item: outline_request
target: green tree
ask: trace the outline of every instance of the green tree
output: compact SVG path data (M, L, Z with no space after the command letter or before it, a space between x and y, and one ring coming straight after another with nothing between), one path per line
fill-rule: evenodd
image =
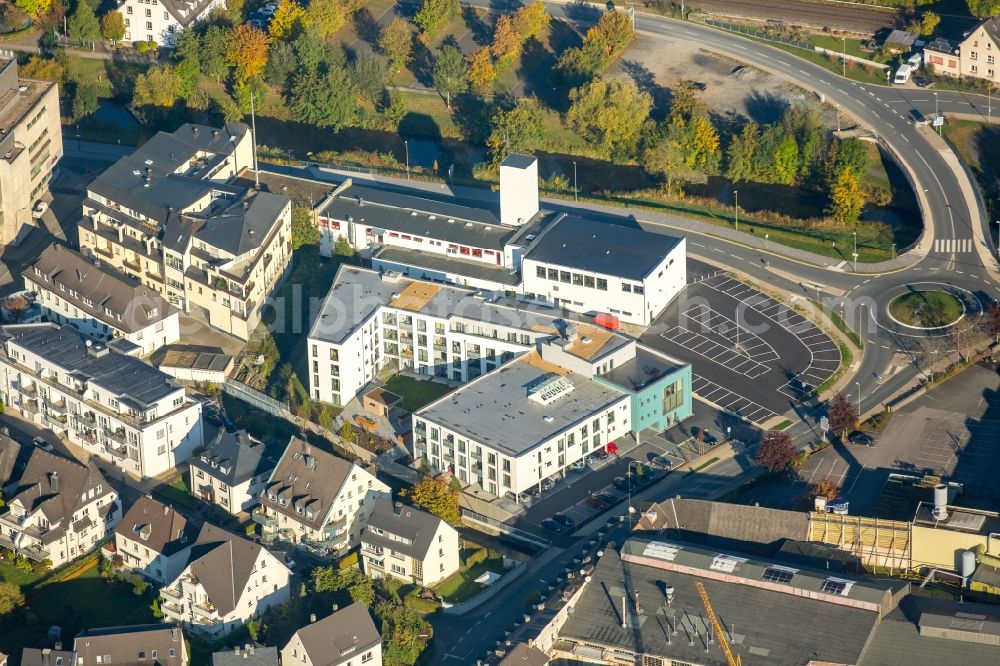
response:
M978 18L988 18L1000 13L1000 0L967 0L969 12L974 16Z
M460 493L451 488L449 483L441 478L433 478L429 477L422 480L408 491L408 498L417 506L437 516L451 525L458 525L461 519L459 504Z
M428 35L434 35L460 13L458 0L424 0L413 21Z
M251 78L243 80L236 80L233 85L233 98L245 116L251 112L252 104L256 104L258 109L267 95L268 89L261 76L256 76Z
M635 32L632 26L632 20L626 13L618 11L604 12L596 25L588 30L585 37L585 42L590 42L599 45L607 57L614 59L635 39Z
M125 32L125 27L124 18L121 12L116 10L110 10L104 14L101 20L101 31L105 39L111 41L113 45L124 38Z
M291 88L291 108L302 121L321 127L328 127L338 129L352 120L356 111L356 92L352 82L343 69L334 67L325 73L317 72L305 72L294 76Z
M341 439L347 442L352 443L356 440L357 436L353 426L350 421L345 420L343 423L339 432Z
M487 145L490 150L494 164L498 164L510 153L531 153L538 150L543 146L547 133L545 112L537 98L521 98L512 109L497 111L491 122L491 132L487 140Z
M32 55L24 65L19 67L19 73L24 78L40 80L47 80L62 83L65 78L65 67L59 60Z
M759 126L755 123L749 122L744 125L739 134L733 137L727 150L727 157L726 178L735 183L754 178L754 159L759 146Z
M489 91L497 76L496 68L494 66L489 47L483 47L467 57L468 66L467 73L471 87L477 92L484 94Z
M834 176L845 170L851 170L859 179L867 172L868 154L865 144L858 138L850 137L837 141L836 157L834 169Z
M640 130L648 117L652 104L652 98L646 91L640 91L632 82L595 80L585 86L572 90L569 95L571 104L566 117L569 124L580 136L602 146L609 155L626 155L634 153L638 140Z
M941 20L939 15L931 11L925 11L922 15L918 27L918 32L923 36L931 36L938 26Z
M9 614L18 607L24 604L25 600L24 596L19 586L13 583L0 581L0 616Z
M643 153L643 166L650 173L659 176L664 179L664 188L669 193L675 193L674 189L679 182L683 183L691 179L695 172L688 164L687 157L687 152L683 144L676 137L668 135Z
M675 123L679 121L687 122L694 117L705 112L704 103L698 98L695 87L691 81L681 81L671 89L671 100L669 113L671 122Z
M573 47L563 50L556 64L554 73L557 80L568 86L577 87L587 83L608 66L609 60L602 50L599 45L585 43L582 47Z
M720 157L720 142L717 130L706 116L697 116L690 121L688 133L689 138L687 154L687 161L689 166L697 168L704 172L711 173L715 171L718 165Z
M377 104L381 98L382 94L389 82L390 70L391 66L387 58L380 54L374 53L365 53L357 55L351 68L351 75L356 88L362 97L373 105Z
M497 68L503 70L512 64L521 53L522 45L522 37L514 30L512 20L509 15L501 15L496 23L493 41L490 47L492 54L497 61Z
M464 59L461 53L456 47L447 44L442 46L435 61L433 73L433 80L435 89L446 98L446 105L450 109L451 95L463 91L467 84L467 71Z
M513 17L513 30L525 41L531 38L538 38L547 34L551 23L551 16L547 13L541 0L537 0L532 4L519 7Z
M799 149L794 136L785 134L772 143L772 149L769 162L770 166L770 182L788 185L795 184L799 172L800 160Z
M291 239L292 249L296 250L306 245L315 245L319 243L320 237L320 232L317 226L314 224L312 212L306 207L302 206L296 206L292 209L291 232Z
M245 81L260 75L266 66L268 54L268 40L266 35L260 30L248 24L241 24L234 29L226 42L225 50L226 62L235 69L235 76L237 81Z
M220 25L211 25L205 32L201 40L201 46L199 59L203 73L210 78L218 82L227 74L229 67L226 54L227 45L230 39L230 30Z
M301 29L303 21L306 20L306 12L296 0L279 0L277 7L268 24L268 35L272 41L282 41Z
M69 19L68 27L70 39L86 43L99 41L101 38L101 27L92 7L86 0L77 0L76 6Z
M865 200L864 194L857 176L852 170L846 169L841 171L831 192L831 216L839 223L852 225L858 222Z
M15 0L15 5L20 9L31 16L37 18L48 14L53 7L53 0Z
M387 601L382 601L375 607L375 613L381 624L381 633L385 647L383 655L386 666L411 666L417 662L426 644L428 638L432 633L432 627L417 611L404 605L395 604Z
M356 252L346 237L339 235L334 244L334 254L338 256L347 256L345 257L355 256ZM342 431L342 437L343 435L343 429Z
M74 121L77 121L96 112L99 106L99 102L96 85L93 83L87 82L78 84L75 88L72 102L73 116Z
M168 65L158 65L149 69L147 73L138 75L134 83L132 105L139 108L147 106L160 107L170 107L174 106L183 89L183 82L175 69Z
M350 603L361 602L370 608L375 600L374 581L355 568L339 569L335 564L315 568L312 573L312 584L314 592L323 593L346 594Z
M396 71L402 70L411 59L413 34L407 22L399 17L395 17L381 30L378 43L381 51L391 62Z
M264 80L271 85L284 89L297 66L294 49L291 43L281 42L271 47L268 62L263 74Z
M159 597L154 597L150 607L151 612L154 618L161 619L164 615L160 606Z
M350 14L348 6L340 0L310 0L306 8L305 22L308 26L308 29L322 39L329 39L345 25Z

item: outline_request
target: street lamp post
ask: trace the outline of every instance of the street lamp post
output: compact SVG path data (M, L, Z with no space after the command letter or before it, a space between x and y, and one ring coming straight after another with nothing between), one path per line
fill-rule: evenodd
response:
M854 271L856 274L857 270L858 253L857 248L857 233L855 230L853 233L853 253L852 253L854 264Z
M765 242L764 247L765 245L765 252L768 248L768 245L769 233L765 233Z
M938 94L935 90L934 94L935 104L935 117L939 115L939 101ZM939 137L941 134L941 124L938 124ZM935 123L938 120L935 118Z
M857 405L858 403L858 419L860 423L862 411L862 404L861 385L859 381L856 381L855 384L858 390Z
M409 181L410 178L409 154L408 151L408 140L404 140L405 153L406 167L406 176Z
M734 212L735 230L738 231L738 213L739 209L738 202L738 190L734 190L734 196L735 200L734 205Z
M1000 220L997 220L996 223L998 226L997 251L998 257L1000 257Z
M577 162L573 160L574 180L574 201L578 201L578 192L577 169Z
M846 61L847 63L846 54L846 36L842 36L843 52L843 76L846 77Z
M641 463L638 461L634 460L629 463L627 468L628 492L628 496L627 509L629 513L629 527L631 530L632 518L634 511L631 500L632 491L631 490L631 474L632 466Z
M841 119L840 114L839 105L835 105L836 110L837 124L837 129L838 133L841 132Z
M891 246L892 248L892 259L896 259L896 244L894 241Z

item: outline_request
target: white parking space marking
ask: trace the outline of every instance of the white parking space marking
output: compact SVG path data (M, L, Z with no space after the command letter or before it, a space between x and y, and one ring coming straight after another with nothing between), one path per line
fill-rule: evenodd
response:
M769 372L770 368L755 361L746 355L739 353L732 348L717 343L703 335L688 330L679 326L675 326L669 330L659 334L664 339L682 346L695 353L732 371L753 379Z
M690 330L694 330L698 327L717 334L721 338L736 345L736 322L703 304L697 304L690 307L683 315L690 323L686 326ZM761 363L773 362L780 358L771 345L741 324L739 328L739 346L748 356Z
M693 392L703 399L716 404L726 409L742 416L755 423L762 423L778 414L756 403L751 400L722 387L713 382L693 373L692 378L692 386Z

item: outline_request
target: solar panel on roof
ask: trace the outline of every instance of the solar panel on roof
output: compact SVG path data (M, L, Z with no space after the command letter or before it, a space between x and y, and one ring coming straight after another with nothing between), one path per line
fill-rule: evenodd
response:
M648 542L644 550L643 555L667 561L674 561L681 548L680 546L664 542Z
M747 562L747 558L744 558L730 555L720 554L714 557L712 564L710 566L711 569L725 572L732 573L737 565Z
M762 575L761 580L768 582L773 582L783 584L787 584L791 582L795 572L784 568L770 567L765 569Z

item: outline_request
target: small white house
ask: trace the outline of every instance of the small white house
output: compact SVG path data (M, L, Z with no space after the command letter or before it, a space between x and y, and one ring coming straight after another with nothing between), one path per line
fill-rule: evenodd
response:
M390 577L424 586L431 586L457 572L460 566L459 543L459 533L439 517L416 508L386 499L378 499L362 537L361 554L365 573L372 578Z
M318 621L313 615L309 624L299 629L281 651L281 663L286 666L382 666L382 642L380 633L376 627L368 610L362 602L357 602Z
M174 47L177 34L188 28L197 21L206 18L216 9L226 9L226 0L127 0L123 0L118 8L125 18L125 40L154 42L169 49Z
M203 501L214 504L234 515L244 511L248 511L259 503L259 496L266 482L277 463L267 452L264 444L254 439L244 430L231 433L223 429L201 454L191 459L189 472L190 478L190 492Z
M159 584L165 584L175 579L187 564L195 534L193 528L183 514L155 500L150 496L142 496L130 507L115 530L115 549L126 567L142 574Z

